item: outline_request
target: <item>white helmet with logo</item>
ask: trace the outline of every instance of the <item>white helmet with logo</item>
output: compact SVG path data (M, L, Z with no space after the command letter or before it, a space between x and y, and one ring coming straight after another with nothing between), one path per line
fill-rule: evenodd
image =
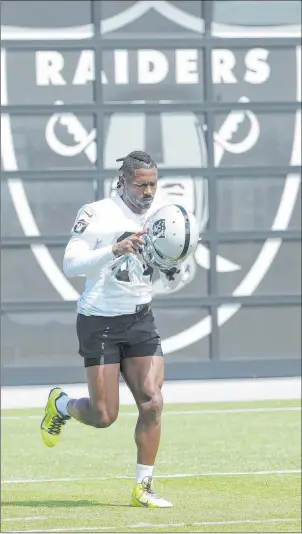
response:
M199 238L199 227L198 222L194 214L187 212L185 208L181 205L171 204L160 208L151 215L147 220L144 227L144 231L146 231L145 244L142 251L142 255L147 264L158 267L161 269L170 269L179 265L189 256L195 252Z

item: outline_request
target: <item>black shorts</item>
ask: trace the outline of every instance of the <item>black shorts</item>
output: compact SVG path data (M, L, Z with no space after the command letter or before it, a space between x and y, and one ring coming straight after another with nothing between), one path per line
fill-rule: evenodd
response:
M77 333L79 344L79 353L84 359L84 363L85 367L116 363L120 363L122 359L131 357L152 356L154 355L163 356L160 337L154 322L154 317L149 305L145 305L139 312L132 314L111 317L99 316L86 316L82 314L78 314L77 319Z

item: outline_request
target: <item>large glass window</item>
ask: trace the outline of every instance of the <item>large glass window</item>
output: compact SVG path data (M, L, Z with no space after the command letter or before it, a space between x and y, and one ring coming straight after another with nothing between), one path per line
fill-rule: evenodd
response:
M216 115L215 120L214 146L215 150L215 162L216 166L234 167L239 166L247 167L286 166L293 164L299 165L300 143L298 147L299 135L299 122L295 112L260 112L249 108L245 110L238 110Z
M107 2L101 2L103 36L117 39L124 38L138 39L147 37L154 38L154 42L158 38L175 38L179 39L193 37L204 33L203 8L203 2L199 1L182 1L154 2L152 6L146 2L120 1L111 1Z
M226 324L219 329L220 347L220 356L222 360L234 361L243 361L246 363L250 360L276 360L276 367L279 360L288 360L292 358L300 359L301 347L301 309L296 306L265 306L261 307L253 306L249 307L243 306ZM237 338L240 331L240 340Z
M30 115L22 116L14 115L10 116L6 115L2 123L2 169L6 171L24 170L33 171L73 169L90 169L95 166L96 154L94 119L92 115L69 113L62 113L58 105L58 111L51 115Z
M280 208L285 216L286 214L286 222L284 229L294 229L299 230L301 227L301 191L298 183L299 179L276 177L255 177L229 178L217 179L217 225L219 231L242 231L261 230L266 231L271 230L276 216Z
M36 313L21 313L3 314L1 324L1 340L2 356L1 354L2 365L7 368L30 368L33 370L37 367L51 368L56 367L81 366L83 369L83 362L81 357L77 353L78 348L76 336L75 317L75 312L38 312Z
M212 359L225 370L224 363L254 360L295 359L300 353L300 308L293 303L301 291L301 246L298 233L301 227L300 176L290 167L301 165L301 150L299 117L293 105L301 99L301 64L300 41L301 7L298 1L263 1L257 3L248 0L143 2L125 1L18 1L4 0L1 5L2 39L23 39L21 49L2 49L1 105L31 106L27 114L3 113L1 145L3 179L2 184L1 232L3 239L1 284L4 312L2 324L2 360L5 369L23 368L28 381L35 367L39 369L34 380L41 381L41 368L48 367L55 380L55 366L68 377L68 368L76 369L76 380L82 371L82 361L78 356L75 330L76 300L84 286L85 278L67 279L62 270L63 252L77 211L83 204L116 194L118 159L133 150L147 150L157 162L159 173L158 195L167 201L182 204L197 216L202 238L194 255L187 261L185 283L169 295L154 275L154 311L163 341L168 369L177 368L176 373L201 374ZM98 59L91 43L88 51L71 45L74 40L85 41L94 35L106 41L112 40L113 50L98 48ZM228 303L230 295L249 296L257 306ZM197 45L208 44L209 29L221 41L209 53ZM55 105L53 113L34 113L33 106ZM41 236L42 244L21 244L24 236ZM29 313L12 311L14 302L28 303ZM162 105L160 110L145 112L139 106L144 103ZM257 38L257 43L248 40L236 48L229 38ZM274 238L273 229L289 231L289 239ZM62 103L74 106L74 111L66 113L59 108ZM140 40L148 37L153 45L145 49ZM169 104L183 105L182 111L170 111ZM233 109L237 101L247 104L244 110ZM41 46L26 48L33 39L41 42ZM44 302L51 302L51 311L41 311ZM212 60L211 75L205 62L210 55ZM212 103L205 109L205 99ZM167 49L160 40L170 43ZM101 87L94 85L96 76Z
M85 285L85 277L77 277L71 280L66 278L62 271L63 258L65 246L56 246L36 245L31 249L28 247L2 250L1 288L2 298L4 302L10 302L14 301L21 302L56 302L61 303L65 300L75 300L84 289Z
M6 86L8 105L21 104L48 104L62 103L69 104L84 104L93 102L93 82L95 78L94 50L66 50L56 47L55 42L51 50L43 50L43 40L41 44L42 51L37 44L36 50L23 50L13 51L7 50L2 56L5 78L2 78L2 87ZM22 91L20 91L20 78L22 82Z
M300 24L301 20L301 5L299 0L278 0L274 2L270 0L261 0L261 4L252 0L215 0L213 3L214 7L213 12L213 22L233 26L241 26L249 28L265 28L269 30L278 27L289 27Z
M43 0L43 2L37 2L34 0L5 0L1 2L1 25L3 25L2 34L2 39L45 39L45 40L86 38L93 36L93 28L91 14L91 1L75 0L71 2L68 0L60 0L60 2L49 0Z
M1 233L3 237L14 237L35 235L30 220L32 217L41 235L68 235L72 226L79 208L83 205L95 201L95 196L94 185L92 181L66 182L58 180L54 181L33 182L27 181L17 181L18 187L15 181L10 180L1 184L2 209L1 210ZM31 216L24 217L24 205L26 204L31 212Z
M110 50L102 52L102 60L103 70L102 75L104 102L128 102L133 104L137 102L181 102L204 101L204 58L203 51L194 47L186 48L162 49L156 45L150 49L140 49L138 44L137 49L126 50L127 48L119 49L117 41L115 50Z
M297 295L301 294L301 243L298 241L283 241L282 243L275 240L271 240L266 243L263 241L259 242L227 243L219 244L218 249L219 255L233 262L233 269L223 273L219 273L218 280L218 291L220 295L227 295L234 294L239 296L250 295L277 295L288 294Z
M231 47L226 39L220 48L212 49L212 72L213 98L215 102L238 102L242 101L251 102L293 102L302 97L297 95L299 88L300 66L300 52L295 47L287 48L276 48L260 42L248 47Z

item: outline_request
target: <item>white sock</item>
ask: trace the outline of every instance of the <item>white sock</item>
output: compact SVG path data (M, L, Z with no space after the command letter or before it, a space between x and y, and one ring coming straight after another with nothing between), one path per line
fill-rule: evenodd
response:
M149 476L151 476L152 478L153 474L154 466L149 466L141 464L137 464L136 467L136 483L141 483L144 477Z
M58 411L64 416L69 416L69 414L67 410L67 405L70 400L71 400L69 396L65 394L60 397L60 398L56 400L56 406Z

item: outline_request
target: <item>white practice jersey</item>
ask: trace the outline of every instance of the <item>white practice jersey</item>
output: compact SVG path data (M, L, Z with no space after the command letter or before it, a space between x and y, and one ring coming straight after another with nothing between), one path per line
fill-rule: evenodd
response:
M146 266L135 286L129 278L125 262L114 276L111 267L116 258L112 251L112 246L118 242L143 229L144 224L149 215L161 206L162 202L154 200L150 209L145 214L137 214L130 210L120 197L116 196L85 205L78 212L72 231L71 237L65 251L63 267L67 277L86 276L86 284L85 289L78 301L77 309L80 314L89 315L112 316L134 313L137 305L149 303L152 298L152 270ZM181 282L182 271L170 282L162 272L159 273L165 285L174 289Z

